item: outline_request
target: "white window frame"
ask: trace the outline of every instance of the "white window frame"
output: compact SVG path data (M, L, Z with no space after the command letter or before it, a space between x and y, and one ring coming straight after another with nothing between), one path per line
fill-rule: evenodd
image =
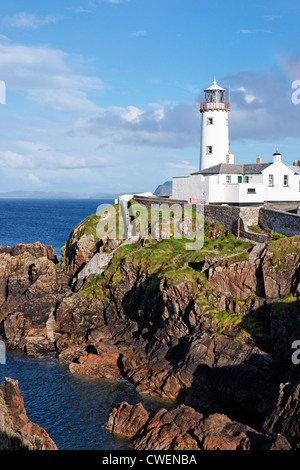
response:
M207 120L207 125L213 125L214 123L214 118L212 117L208 117Z
M251 178L247 175L245 175L244 178L244 183L249 183L250 179Z
M213 155L213 146L206 146L206 155Z
M226 184L231 184L231 175L226 175Z
M283 178L283 186L285 187L289 187L289 177L288 175L284 175Z
M274 176L273 174L269 174L268 177L268 186L270 187L274 187Z

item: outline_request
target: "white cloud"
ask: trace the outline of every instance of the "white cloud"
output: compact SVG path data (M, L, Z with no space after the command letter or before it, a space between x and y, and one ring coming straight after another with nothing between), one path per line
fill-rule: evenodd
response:
M178 148L195 147L199 145L200 114L197 103L179 103L175 104L155 107L153 104L147 110L140 110L134 107L124 108L113 107L102 109L91 117L77 120L74 124L73 132L86 133L96 136L105 142L112 141L117 144Z
M92 112L96 110L97 106L88 97L88 92L93 91L102 92L104 89L104 84L99 78L87 75L80 74L76 72L80 58L67 54L61 50L34 46L33 47L7 43L0 43L0 60L1 78L6 84L8 91L13 90L19 90L27 93L29 97L40 104L44 104L58 110L67 111Z
M263 29L242 29L238 31L236 31L240 34L255 34L260 33L271 34L272 32L271 30Z
M190 162L186 160L182 160L177 163L171 162L167 162L167 166L168 166L173 169L181 169L185 171L186 172L197 171L198 169L198 167L190 163Z
M282 18L281 17L280 15L264 15L262 18L266 21L272 21L278 19Z
M39 15L23 12L19 12L12 16L7 16L3 17L1 22L3 27L15 28L28 29L36 29L42 26L51 24L55 23L61 19L61 16L54 16L50 15L46 16L37 16Z
M139 31L132 32L131 35L131 36L136 37L140 37L147 36L147 31L143 30L139 30Z

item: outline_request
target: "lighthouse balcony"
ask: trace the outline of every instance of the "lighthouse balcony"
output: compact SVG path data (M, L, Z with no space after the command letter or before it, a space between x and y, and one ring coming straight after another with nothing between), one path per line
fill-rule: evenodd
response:
M208 110L225 110L229 111L230 109L230 103L228 102L202 102L204 103L200 103L200 112L202 112Z

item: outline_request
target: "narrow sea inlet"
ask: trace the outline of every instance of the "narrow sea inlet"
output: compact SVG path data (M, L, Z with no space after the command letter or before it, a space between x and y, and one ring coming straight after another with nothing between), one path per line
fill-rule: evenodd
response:
M116 381L87 378L71 374L67 365L61 365L55 358L47 357L29 360L24 354L15 352L8 352L6 364L0 366L0 383L7 377L18 380L20 391L24 399L24 403L29 419L43 427L54 441L59 450L125 450L130 449L130 443L127 439L118 438L105 429L105 425L110 409L124 400L133 405L141 401L145 408L155 410L170 406L170 403L141 396L129 382L122 378Z
M122 378L116 381L93 379L71 374L67 365L59 364L56 358L48 357L31 360L21 353L7 351L6 364L0 364L0 383L7 377L19 381L19 386L29 419L44 428L54 441L60 450L123 450L129 448L129 442L125 439L116 438L104 428L110 408L124 401L133 404L141 401L147 409L161 408L166 403L142 397L128 381ZM0 199L0 246L14 246L19 243L28 244L38 241L46 245L51 245L59 259L61 247L65 244L72 229L89 215L95 213L100 204L114 202L110 200L75 199L71 200Z

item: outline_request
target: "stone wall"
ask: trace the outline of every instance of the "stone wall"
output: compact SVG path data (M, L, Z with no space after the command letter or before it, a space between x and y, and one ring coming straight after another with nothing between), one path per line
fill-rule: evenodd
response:
M259 212L259 225L266 230L277 233L281 233L284 235L289 236L300 235L300 216L295 214L290 213L266 208L261 208Z
M259 211L259 207L240 207L236 206L216 205L205 205L204 210L205 220L213 222L218 221L223 224L226 229L231 230L236 234L238 233L238 226L240 220L240 230L247 230L249 226L256 225L258 224Z
M221 205L206 205L201 207L201 211L204 206L204 216L206 221L214 222L218 221L224 226L226 230L230 230L236 235L247 238L257 242L265 242L269 237L266 235L249 232L249 227L259 225L264 229L270 232L281 233L288 236L300 235L300 216L291 213L264 207L245 207ZM174 200L166 198L150 198L135 196L136 202L144 205L150 209L152 204L166 204L170 205L177 204L183 207L187 205L187 201ZM197 206L193 204L193 209L197 210Z

